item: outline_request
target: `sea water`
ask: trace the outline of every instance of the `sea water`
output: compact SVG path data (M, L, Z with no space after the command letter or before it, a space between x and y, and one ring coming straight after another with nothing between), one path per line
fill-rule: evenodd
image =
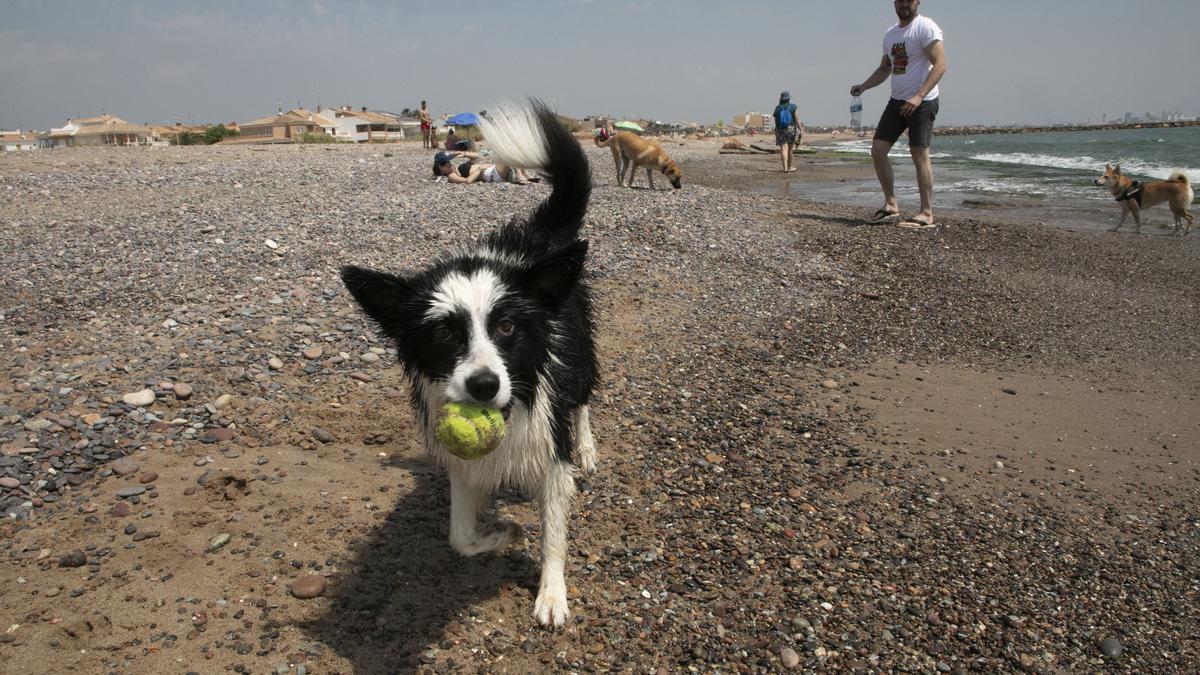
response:
M1125 174L1138 179L1163 179L1182 169L1195 186L1200 180L1200 127L1049 132L960 136L935 136L931 149L935 176L935 210L967 211L1009 216L1071 227L1104 228L1115 226L1120 214L1111 194L1093 183L1104 171L1106 163L1119 164ZM877 181L871 180L812 187L822 194L805 195L809 186L797 182L792 190L795 196L828 199L866 206L878 206L882 201ZM913 168L904 137L894 146L891 154L902 211L910 214L919 204ZM870 155L870 137L833 142L834 151L850 156ZM1153 226L1174 222L1169 210L1162 206L1146 211L1144 220Z

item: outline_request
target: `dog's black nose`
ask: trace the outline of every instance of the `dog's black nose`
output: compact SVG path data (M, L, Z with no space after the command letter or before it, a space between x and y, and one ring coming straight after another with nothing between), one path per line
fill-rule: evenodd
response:
M490 371L486 370L475 373L466 380L466 386L468 393L478 401L483 402L489 401L495 396L499 389L500 385L500 381L497 375Z

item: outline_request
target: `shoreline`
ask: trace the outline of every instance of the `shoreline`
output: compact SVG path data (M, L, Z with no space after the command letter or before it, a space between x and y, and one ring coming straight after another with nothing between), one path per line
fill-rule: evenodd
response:
M684 190L617 188L609 151L586 146L595 181L586 223L602 370L592 412L601 470L577 481L567 574L573 618L561 631L538 630L530 617L539 557L537 502L505 492L495 508L527 529L527 540L498 555L462 559L446 545L447 481L424 457L394 358L336 280L339 265L356 263L402 273L536 205L549 193L546 184L449 186L428 180L428 152L385 146L116 150L17 159L0 172L0 239L10 273L1 277L0 473L21 483L0 496L40 502L0 524L0 616L14 626L0 642L0 657L20 672L271 671L295 663L313 672L624 670L774 671L788 664L819 671L1169 671L1200 659L1200 616L1190 609L1199 575L1200 431L1185 413L1200 403L1200 290L1194 286L1198 240L1066 230L947 211L940 229L924 232L861 226L862 208L788 196L777 158L724 155L698 141L666 145L684 169ZM800 180L858 180L871 166L800 155ZM295 598L292 584L314 575L328 586L318 598ZM141 409L122 400L143 388L155 397ZM1122 656L1105 656L1107 640L1119 640Z
M1000 126L982 126L964 125L940 127L936 132L940 135L977 135L1012 134L1088 131L1101 131L1184 128L1200 126L1200 120L1177 120L1162 122L1126 122L1091 124L1033 125L1008 127Z
M949 136L976 135L1013 135L1039 133L1131 130L1184 128L1200 126L1200 120L1174 120L1161 122L1074 123L1042 125L1014 125L1008 126L986 125L955 125L937 126L936 135ZM837 126L830 127L821 125L815 128L826 129L849 128ZM875 127L861 127L865 133L872 133Z
M1003 180L993 189L979 189L981 183L995 182L995 171L1020 172L1025 169L1019 165L1000 167L976 167L935 157L935 212L955 214L960 217L998 220L1004 222L1034 222L1070 231L1105 232L1116 226L1121 213L1108 193L1092 187L1090 178L1082 192L1076 183L1068 186L1040 186L1036 192L1002 188ZM699 179L702 184L736 189L747 188L769 194L858 207L864 211L864 218L879 206L883 198L868 154L840 149L837 144L846 140L827 133L804 136L809 153L796 156L799 173L787 178L773 168L778 166L778 155L722 155L728 167L713 167L710 158L701 153ZM892 161L902 213L907 213L919 202L913 166L906 152L893 150ZM1143 212L1142 236L1174 236L1170 212L1162 207ZM675 142L679 148L713 148L726 139ZM764 142L753 136L731 137L745 144ZM1121 231L1133 231L1133 222L1127 221Z

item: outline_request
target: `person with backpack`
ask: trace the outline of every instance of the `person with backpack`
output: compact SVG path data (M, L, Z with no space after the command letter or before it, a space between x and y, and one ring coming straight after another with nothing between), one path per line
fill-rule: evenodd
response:
M780 148L784 173L797 171L792 165L793 155L793 148L799 137L800 125L796 112L796 105L790 102L790 93L784 90L780 95L779 102L773 113L775 128L776 143Z

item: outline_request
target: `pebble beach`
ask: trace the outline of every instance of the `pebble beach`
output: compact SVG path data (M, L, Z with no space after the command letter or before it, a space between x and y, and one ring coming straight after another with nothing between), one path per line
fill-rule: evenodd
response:
M540 533L535 502L514 491L499 495L494 510L526 527L526 539L501 555L460 558L447 545L448 480L424 455L394 356L342 289L337 270L348 263L402 273L537 206L550 186L435 184L428 154L408 144L72 149L0 156L0 585L0 659L11 672L238 673L550 672L1185 672L1200 664L1200 427L1197 423L1200 237L1135 236L953 212L931 232L862 225L863 208L806 200L792 183L862 176L869 164L803 154L785 183L775 156L720 155L715 140L667 143L683 171L684 189L616 187L610 152L587 145L596 188L582 235L591 241L588 270L597 298L601 383L591 410L600 463L596 474L578 477L567 573L573 616L561 630L542 630L530 616L537 588Z

